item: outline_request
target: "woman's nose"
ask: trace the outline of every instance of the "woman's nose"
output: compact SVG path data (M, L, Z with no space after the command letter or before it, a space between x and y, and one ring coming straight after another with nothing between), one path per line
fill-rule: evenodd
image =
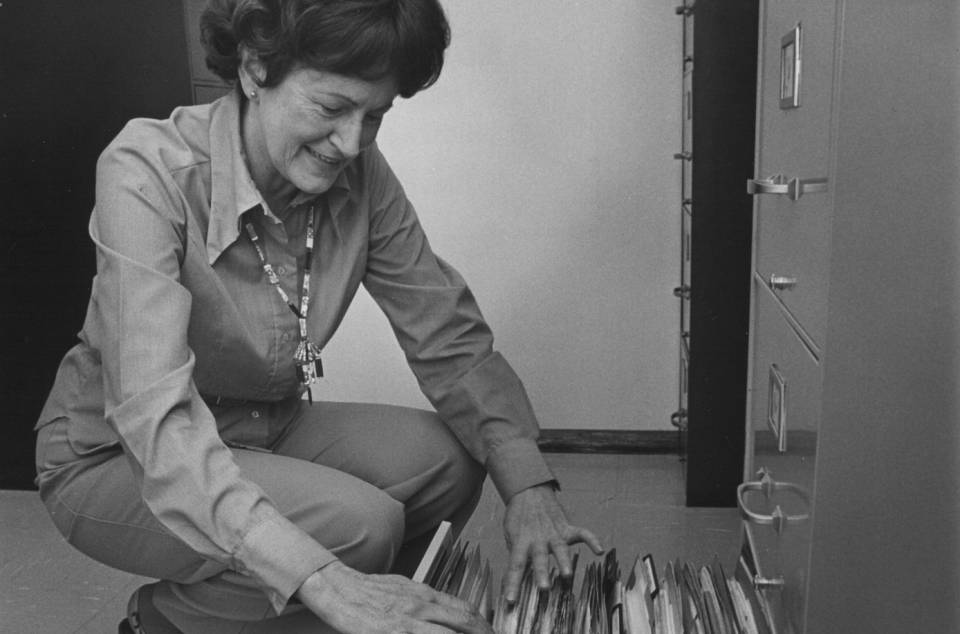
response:
M351 117L340 123L335 132L335 145L344 158L351 159L355 158L360 152L361 139L363 127L362 124L362 118Z

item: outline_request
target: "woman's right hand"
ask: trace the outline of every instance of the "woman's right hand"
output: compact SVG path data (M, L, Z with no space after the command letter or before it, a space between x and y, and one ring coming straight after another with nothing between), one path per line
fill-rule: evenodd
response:
M312 574L298 590L297 595L304 605L326 623L345 634L408 634L458 632L470 634L494 634L491 626L466 602L401 576L366 574L355 571L337 560Z

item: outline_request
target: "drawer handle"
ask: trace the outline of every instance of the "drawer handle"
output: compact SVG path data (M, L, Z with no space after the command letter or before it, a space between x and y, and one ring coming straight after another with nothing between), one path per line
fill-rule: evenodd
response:
M796 286L798 282L798 279L794 277L784 276L775 274L771 274L768 281L769 287L774 290L787 290Z
M737 491L737 502L741 515L746 521L758 525L770 525L777 534L782 534L788 524L792 523L796 524L809 519L809 513L797 515L789 515L783 512L779 505L768 515L755 513L747 508L745 496L748 491L762 491L768 498L776 491L788 491L792 492L805 501L809 508L810 502L809 494L797 484L786 482L776 482L768 471L760 470L761 480L745 482L739 485Z
M687 412L685 409L681 409L671 414L670 421L673 426L682 431L686 431L687 427Z
M767 401L767 423L777 440L778 452L785 453L787 449L787 384L784 376L776 364L771 364L769 371L769 377Z
M777 174L766 179L747 179L747 193L754 195L761 194L784 195L795 202L805 193L818 193L827 191L828 179L824 177L803 179L797 178L789 179L781 174Z
M782 577L768 578L763 577L758 574L753 577L752 582L754 586L757 590L782 590L785 585L785 581Z
M691 287L688 285L682 285L673 289L673 295L678 298L689 300L691 296Z

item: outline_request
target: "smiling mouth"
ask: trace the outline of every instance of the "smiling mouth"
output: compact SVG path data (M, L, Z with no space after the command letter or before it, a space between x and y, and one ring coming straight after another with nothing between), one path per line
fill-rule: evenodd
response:
M329 165L335 166L339 165L341 161L324 155L317 152L308 146L304 146L307 152L312 156L322 162Z

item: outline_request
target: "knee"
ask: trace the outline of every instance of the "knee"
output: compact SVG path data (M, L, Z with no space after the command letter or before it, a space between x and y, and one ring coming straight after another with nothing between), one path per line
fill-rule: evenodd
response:
M357 534L357 542L361 560L355 567L366 572L384 573L390 570L403 542L405 522L403 505L386 496L388 502L369 507L357 514L357 524L360 529Z
M475 506L480 496L486 475L485 469L465 451L461 450L457 456L451 459L448 469L449 476L455 484L454 493L455 497L462 501L461 506L468 504Z
M335 515L333 526L325 526L322 541L332 541L328 548L349 566L366 573L383 573L389 571L403 542L405 518L403 505L384 493L377 491L375 495L359 496L354 495L343 500Z
M452 443L447 446L440 463L441 467L439 473L442 484L440 488L440 496L448 514L453 515L472 511L479 500L486 475L486 471L477 461L473 459L459 443Z

